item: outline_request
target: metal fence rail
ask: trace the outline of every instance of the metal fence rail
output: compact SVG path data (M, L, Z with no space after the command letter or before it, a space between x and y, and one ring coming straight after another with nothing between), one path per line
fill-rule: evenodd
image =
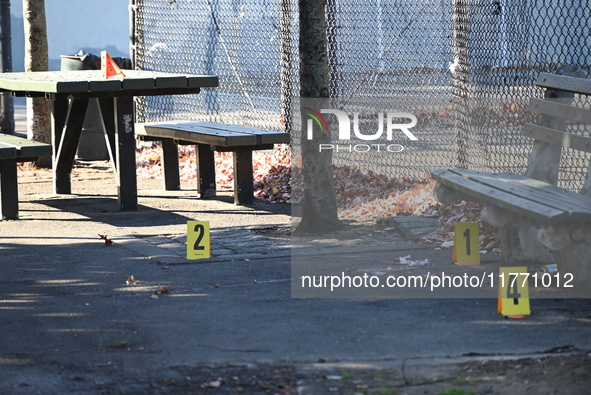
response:
M334 164L354 164L391 176L422 176L424 172L444 167L460 167L492 171L524 171L531 143L520 135L521 125L532 117L526 109L528 97L543 95L534 85L538 72L555 72L562 64L575 64L587 70L591 64L591 4L585 1L544 2L540 0L366 0L327 0L327 28L332 106L351 114L358 111L360 129L363 134L375 134L379 112L400 111L416 114L419 123L413 130L419 139L413 143L400 134L391 141L379 140L374 143L403 145L406 149L400 153L358 152L353 157L348 151L334 152ZM147 98L137 102L141 120L191 119L247 125L266 129L290 131L296 140L299 134L298 1L292 0L133 0L134 65L141 69L220 75L220 86L193 96ZM584 159L572 153L572 159L562 171L561 185L573 189L578 187L586 170ZM587 128L579 133L589 135Z

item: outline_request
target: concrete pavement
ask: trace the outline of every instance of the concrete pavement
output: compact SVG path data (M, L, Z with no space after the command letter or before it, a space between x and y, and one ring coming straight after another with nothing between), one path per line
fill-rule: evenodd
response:
M131 391L134 377L174 377L179 366L202 367L214 364L314 364L320 360L329 362L410 364L442 358L482 355L508 356L548 351L566 345L591 350L591 303L587 300L532 300L532 315L523 320L506 320L496 312L496 299L291 299L289 241L285 228L289 221L289 206L257 203L251 208L232 205L230 196L200 201L193 197L194 191L163 192L158 180L140 180L140 211L128 213L115 211L116 197L108 170L97 164L78 167L73 185L74 196L53 196L48 172L33 170L21 172L21 220L0 222L0 331L0 393L96 393L98 387L124 393ZM186 220L210 220L214 257L210 260L188 261L182 257ZM407 238L374 233L376 245L387 246L392 256L410 256L433 261L449 261L450 250L438 250ZM434 224L425 218L408 226L420 233ZM97 234L104 234L115 242L107 247Z

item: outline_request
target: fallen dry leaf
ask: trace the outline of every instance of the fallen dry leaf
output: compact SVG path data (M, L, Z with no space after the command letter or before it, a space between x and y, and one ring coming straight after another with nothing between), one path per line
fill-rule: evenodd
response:
M107 235L104 235L98 234L99 237L104 240L105 246L109 246L113 244L113 242L112 240L107 238Z

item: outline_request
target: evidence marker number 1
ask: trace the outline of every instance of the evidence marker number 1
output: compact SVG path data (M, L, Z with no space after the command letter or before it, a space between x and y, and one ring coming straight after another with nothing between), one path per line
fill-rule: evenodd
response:
M458 222L455 227L454 242L452 256L452 260L456 262L457 265L480 265L479 234L478 223Z

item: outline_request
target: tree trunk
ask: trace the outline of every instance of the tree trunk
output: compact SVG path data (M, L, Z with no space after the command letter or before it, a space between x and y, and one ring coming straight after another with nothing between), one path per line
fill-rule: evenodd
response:
M314 108L318 111L330 108L329 91L329 78L327 52L326 19L326 0L299 0L300 40L299 44L300 62L300 88L302 123L301 144L302 164L303 198L301 205L301 212L302 220L295 232L296 234L325 233L337 230L343 226L337 215L337 207L333 183L332 155L330 150L319 151L319 144L330 144L331 140L330 132L326 129L321 130L314 123L313 128L312 139L308 139L306 108Z
M45 11L44 0L23 0L24 31L25 43L25 71L48 71L48 50ZM27 98L27 135L29 139L47 143L51 143L51 109L49 99L43 98ZM37 163L38 166L45 167L51 167L51 157L43 157Z

